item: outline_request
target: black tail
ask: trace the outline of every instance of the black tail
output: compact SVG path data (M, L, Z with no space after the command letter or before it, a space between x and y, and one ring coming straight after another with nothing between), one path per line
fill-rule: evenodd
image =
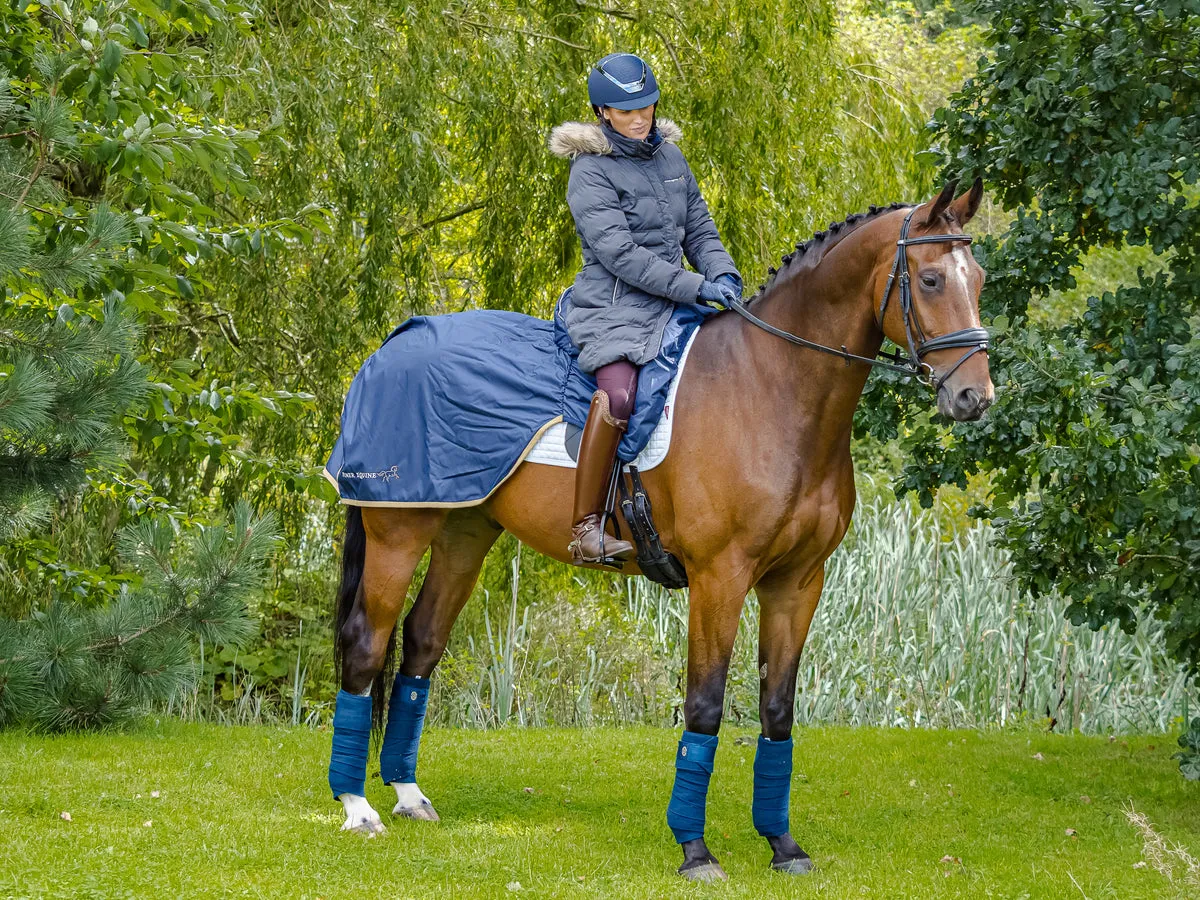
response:
M343 547L342 578L338 593L335 613L334 646L334 667L339 679L341 678L344 650L342 639L343 632L353 612L363 574L366 543L366 536L360 507L348 505ZM371 693L373 700L373 731L380 732L383 728L388 689L394 676L394 663L396 639L394 628L388 644L382 668L373 681Z

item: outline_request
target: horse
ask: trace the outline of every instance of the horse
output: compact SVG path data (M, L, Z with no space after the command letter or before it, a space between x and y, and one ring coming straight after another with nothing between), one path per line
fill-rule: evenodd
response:
M788 812L797 667L822 590L825 562L845 536L856 503L850 442L853 416L872 364L918 372L934 387L938 410L953 421L977 420L995 399L977 303L985 274L970 253L963 228L978 210L983 186L978 182L957 198L953 182L925 204L872 207L799 244L748 303L709 317L699 329L680 377L671 445L664 462L643 475L663 543L682 563L690 586L684 739L680 744L668 821L684 855L678 872L693 881L726 878L704 839L704 804L721 720L727 674L742 607L751 588L760 602L759 662L761 730L755 768L754 825L770 846L772 868L797 875L811 869L811 859L791 835ZM470 596L488 551L505 530L546 556L568 564L573 470L524 462L480 504L455 508L349 506L336 618L335 657L341 684L329 780L347 815L344 828L374 834L384 827L362 790L370 720L380 728L397 623L415 569L430 550L427 574L401 628L399 661L381 754L381 775L397 789L395 815L436 821L437 811L415 783L415 764L429 681L445 649L453 624ZM885 336L911 353L905 364L877 360ZM623 574L639 574L631 562Z

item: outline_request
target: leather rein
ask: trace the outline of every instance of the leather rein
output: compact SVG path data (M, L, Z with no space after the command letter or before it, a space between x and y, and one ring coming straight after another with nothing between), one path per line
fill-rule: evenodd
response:
M952 242L971 243L971 236L963 234L940 234L908 238L910 222L918 207L914 207L904 218L897 244L896 256L883 293L875 322L881 329L893 286L898 281L901 308L909 354L906 358L899 350L889 353L880 352L873 358L850 353L843 344L840 349L814 342L776 327L755 316L740 300L733 301L729 307L748 321L767 332L802 347L842 358L848 364L855 362L915 376L939 390L947 379L975 353L988 351L989 335L985 328L977 327L962 329L930 339L926 337L915 315L906 247L916 244ZM934 383L931 378L935 374L932 367L923 361L923 356L933 351L966 347L966 352Z

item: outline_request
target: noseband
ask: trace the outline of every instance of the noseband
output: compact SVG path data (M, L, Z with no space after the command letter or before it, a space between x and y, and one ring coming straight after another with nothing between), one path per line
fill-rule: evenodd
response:
M930 339L926 337L915 314L906 247L913 244L955 242L971 243L971 236L963 234L942 234L907 237L911 220L918 207L914 207L904 218L899 237L895 259L883 292L875 322L882 329L884 317L894 284L898 281L901 309L909 355L905 357L899 350L892 353L878 353L876 359L849 353L844 345L839 349L808 340L776 327L760 319L738 300L729 304L733 310L757 327L799 346L836 356L845 360L848 365L852 361L915 376L939 390L950 376L975 353L988 351L988 331L981 327L966 328ZM964 354L933 383L933 368L922 360L926 354L940 349L967 348Z

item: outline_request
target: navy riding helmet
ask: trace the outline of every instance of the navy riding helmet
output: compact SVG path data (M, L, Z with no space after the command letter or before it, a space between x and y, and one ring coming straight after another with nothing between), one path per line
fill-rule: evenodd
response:
M649 65L638 56L627 53L613 53L604 57L593 66L588 75L588 88L589 100L595 112L599 115L599 108L605 106L623 110L639 109L656 103L659 98L659 91L655 77Z

